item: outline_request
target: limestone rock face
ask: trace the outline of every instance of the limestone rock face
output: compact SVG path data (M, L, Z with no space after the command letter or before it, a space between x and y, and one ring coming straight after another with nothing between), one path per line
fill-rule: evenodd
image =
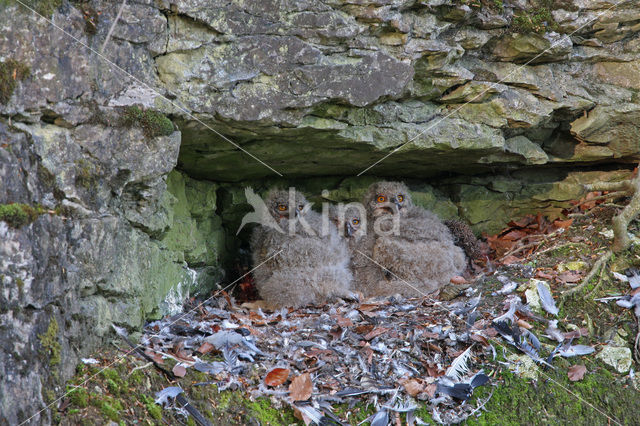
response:
M176 311L190 288L209 288L224 276L222 264L241 250L243 234L234 236L246 208L242 187L252 185L261 192L273 185L296 185L316 201L354 201L373 180L390 177L407 180L417 202L446 218L460 216L478 231L493 232L517 215L540 212L556 215L580 194L583 182L623 179L639 157L638 133L640 73L639 14L636 1L611 2L579 0L563 1L550 11L538 0L518 1L482 6L451 0L424 1L396 0L351 1L319 0L253 1L188 0L128 2L109 40L104 44L118 12L112 1L62 2L44 11L51 23L13 2L0 2L3 30L0 48L0 212L19 210L18 218L0 217L0 424L50 424L56 414L44 408L60 396L76 362L106 340L112 323L136 330L146 319Z
M565 158L553 154L582 141L569 125L595 107L608 109L606 123L598 132L609 135L626 118L620 104L631 110L637 107L638 37L632 30L638 10L628 1L605 13L609 2L586 2L589 6L563 3L566 9L546 10L541 2L505 2L501 8L475 7L450 0L414 4L404 1L346 3L329 1L263 2L257 5L192 0L175 2L176 16L170 16L167 51L155 58L159 79L203 121L198 123L178 111L184 135L179 165L194 177L232 181L276 175L269 167L252 162L250 157L206 128L214 127L282 174L289 176L348 175L360 172L402 144L408 144L367 172L371 174L427 178L446 172L487 172L493 161L512 166L617 159L625 163L637 160L639 147L611 140ZM539 148L520 150L513 156L512 137L525 137ZM546 150L552 139L553 150Z

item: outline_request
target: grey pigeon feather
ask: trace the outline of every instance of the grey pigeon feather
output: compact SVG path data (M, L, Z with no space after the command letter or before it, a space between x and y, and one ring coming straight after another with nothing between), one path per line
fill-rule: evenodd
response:
M553 297L550 292L549 289L540 282L537 282L537 288L538 294L540 298L542 306L544 310L553 315L557 315L559 311L555 304Z

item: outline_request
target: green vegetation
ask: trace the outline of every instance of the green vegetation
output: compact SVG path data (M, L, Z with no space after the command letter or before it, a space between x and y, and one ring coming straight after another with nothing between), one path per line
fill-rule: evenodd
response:
M46 211L41 207L33 207L25 204L17 203L13 203L11 204L0 204L0 221L5 221L10 227L18 228L35 221L39 215Z
M515 12L511 27L514 32L523 33L535 32L538 33L543 33L557 30L558 26L551 13L553 2L553 0L540 0L537 6L532 8L531 10L523 10Z
M101 411L102 414L107 418L113 421L118 422L120 419L119 411L123 410L123 404L118 400L109 396L93 394L91 394L90 403Z
M59 365L61 361L61 346L58 340L59 325L54 317L49 324L47 331L45 333L38 335L42 347L41 354L48 358L50 367L51 366Z
M16 87L18 81L29 77L30 73L30 68L22 63L11 59L9 59L3 62L0 62L0 104L6 104L10 99Z
M69 389L69 385L67 388L69 392L68 396L70 399L70 403L80 408L86 408L88 405L89 396L87 390L81 387L73 388Z
M162 409L159 405L155 404L154 399L148 396L143 394L141 395L141 399L145 406L148 412L151 417L157 420L162 420Z
M137 106L129 106L124 110L122 118L124 126L140 126L147 137L166 136L172 134L174 130L174 126L171 120L161 113L155 110L143 109Z

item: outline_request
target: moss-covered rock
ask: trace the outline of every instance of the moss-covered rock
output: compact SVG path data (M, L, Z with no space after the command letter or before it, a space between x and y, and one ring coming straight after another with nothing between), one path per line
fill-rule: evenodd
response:
M30 223L37 219L38 216L44 212L44 209L40 207L33 207L26 204L16 203L10 204L0 204L0 220L5 222L10 226L18 228Z
M163 114L161 112L149 109L144 109L138 106L127 106L122 114L122 123L126 126L140 126L147 137L168 136L172 134L175 130L172 121Z
M3 62L0 62L0 104L4 104L8 103L19 81L30 76L30 68L26 65L12 59L8 59Z

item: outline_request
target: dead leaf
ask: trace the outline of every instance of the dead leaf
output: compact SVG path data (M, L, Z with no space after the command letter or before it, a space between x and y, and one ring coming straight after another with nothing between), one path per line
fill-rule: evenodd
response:
M370 340L376 337L389 331L389 328L380 327L376 327L362 338L366 339L364 340Z
M558 228L562 228L565 229L569 228L572 224L573 223L573 219L564 220L556 219L552 224Z
M486 347L490 346L490 345L487 339L483 336L479 334L470 334L470 339L480 343L484 346Z
M573 365L575 366L571 366L568 370L568 377L570 381L579 381L583 379L585 374L587 371L586 366L582 365Z
M431 398L435 397L437 386L434 382L433 384L426 385L425 392Z
M304 373L294 378L291 382L289 388L289 392L290 396L293 401L305 401L309 399L312 395L313 387L309 373Z
M512 255L510 255L501 260L504 265L516 264L517 263L522 263L523 261L523 259Z
M424 392L424 385L419 381L415 379L409 379L402 382L401 383L404 387L407 393L408 394L412 397L414 397L420 393Z
M267 374L264 381L266 385L275 387L280 385L284 383L288 378L290 373L290 369L280 368L274 368Z
M511 230L501 237L503 240L510 241L516 241L521 239L527 235L527 233L521 230Z
M338 315L336 315L335 318L338 325L342 327L348 327L353 326L353 321L352 323L351 319Z
M555 275L540 270L536 272L536 277L548 280L555 278Z
M215 348L212 344L208 342L204 342L196 351L202 354L206 354L210 352Z
M582 274L570 271L566 271L557 275L556 280L563 283L575 283L580 282L582 278Z
M186 368L180 364L176 364L173 368L172 370L173 374L177 377L184 377L186 373Z
M516 323L521 327L524 328L528 330L532 329L533 327L531 324L526 321L522 319L517 319Z

